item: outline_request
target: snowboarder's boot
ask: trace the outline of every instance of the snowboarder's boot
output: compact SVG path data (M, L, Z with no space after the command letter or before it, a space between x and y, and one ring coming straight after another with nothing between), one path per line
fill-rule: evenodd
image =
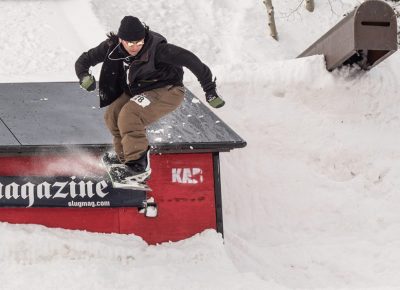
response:
M140 190L151 191L150 187L146 184L146 180L149 178L151 171L149 163L149 149L139 159L129 163L131 166L122 163L119 159L115 153L106 152L102 157L102 162L106 169L109 176L114 187L119 188L128 188L136 190Z
M131 176L126 176L124 179L128 181L132 180L135 181L140 182L144 182L149 178L151 173L150 162L150 147L148 147L148 149L141 155L139 159L127 161L125 164L129 169Z

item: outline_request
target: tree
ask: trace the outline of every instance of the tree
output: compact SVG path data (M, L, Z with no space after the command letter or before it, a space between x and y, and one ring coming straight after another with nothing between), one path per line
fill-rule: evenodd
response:
M270 29L270 34L274 39L278 40L278 35L276 26L275 21L274 12L274 8L272 2L272 0L264 0L263 2L265 5L267 9L268 19L268 25ZM303 3L305 1L305 6L308 11L313 12L314 10L314 0L302 0L301 1L295 10L296 12Z
M274 9L272 4L272 0L264 0L263 2L265 5L267 9L268 17L268 25L270 29L270 34L274 39L278 40L278 35L275 23L274 13Z
M309 12L313 12L314 10L314 0L306 0L306 8Z

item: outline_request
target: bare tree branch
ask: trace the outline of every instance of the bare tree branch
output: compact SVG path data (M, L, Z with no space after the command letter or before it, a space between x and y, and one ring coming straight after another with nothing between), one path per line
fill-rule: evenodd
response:
M314 4L314 0L306 0L306 8L309 12L313 12L315 7Z
M272 4L272 0L264 0L263 2L265 5L267 9L268 17L268 24L270 28L270 34L274 39L278 40L278 35L275 22L274 13L274 9Z

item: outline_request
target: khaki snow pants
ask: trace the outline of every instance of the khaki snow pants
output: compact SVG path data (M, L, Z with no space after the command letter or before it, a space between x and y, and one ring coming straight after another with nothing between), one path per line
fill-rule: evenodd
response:
M131 97L124 93L117 99L113 103L109 105L105 112L104 117L106 125L113 136L113 143L115 151L122 162L137 160L147 149L149 145L146 133L146 127L176 109L182 103L184 96L184 88L181 86L174 86L170 85L165 87L147 91L139 95Z

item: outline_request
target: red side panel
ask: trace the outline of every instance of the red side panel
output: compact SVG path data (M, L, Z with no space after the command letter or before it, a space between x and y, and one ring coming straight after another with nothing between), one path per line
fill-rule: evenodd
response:
M208 228L216 228L215 200L214 193L213 162L211 153L204 153L200 154L175 154L153 155L151 159L153 172L149 185L153 190L148 196L153 196L158 206L158 216L154 218L148 218L138 212L137 208L0 208L0 221L15 223L27 223L40 224L51 227L85 230L95 232L137 234L151 244L167 241L175 241L187 238ZM30 156L0 157L0 176L24 176L101 175L106 174L99 164L98 157L92 156L64 155L66 156Z

